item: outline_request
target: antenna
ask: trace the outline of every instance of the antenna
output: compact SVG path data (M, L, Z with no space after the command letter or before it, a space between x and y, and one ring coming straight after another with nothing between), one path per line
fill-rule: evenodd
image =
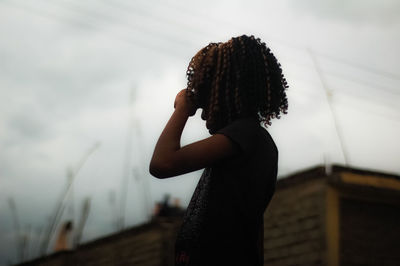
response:
M327 176L331 175L332 171L332 166L329 156L330 155L325 153L324 155L324 159L325 173Z
M109 201L111 211L112 223L113 229L114 227L116 231L117 230L119 229L119 222L118 209L116 199L116 194L115 190L110 190L108 199Z
M308 51L311 58L314 64L317 73L320 79L323 88L324 88L326 95L331 114L334 124L338 138L343 156L344 157L345 165L348 166L348 157L347 152L344 145L343 140L342 132L341 131L338 124L336 115L333 109L332 100L332 94L331 90L329 90L324 78L321 70L317 60L312 51L311 48L308 48Z
M49 225L47 228L41 247L41 253L43 256L46 252L50 243L50 241L54 233L65 208L65 202L68 195L71 187L78 173L92 153L100 146L101 142L96 142L84 155L78 165L75 171L71 170L67 171L67 175L71 175L68 179L69 181L64 192L61 196L56 206L53 216L50 220Z
M14 225L15 234L16 248L17 254L16 252L17 260L17 261L21 261L23 258L23 251L21 239L21 235L19 219L17 211L15 202L13 198L11 196L8 200L9 205L13 219Z
M132 135L134 123L133 118L132 112L132 108L135 98L135 88L131 87L129 99L128 118L128 127L127 134L125 155L123 169L123 173L121 185L120 213L118 226L119 230L123 230L125 226L126 207L127 201L127 197L129 181L129 176L131 172L130 170L131 166L132 148Z
M89 197L86 197L83 202L82 206L82 210L80 219L75 236L73 244L73 247L77 246L80 242L82 237L84 227L86 223L90 210L91 201Z

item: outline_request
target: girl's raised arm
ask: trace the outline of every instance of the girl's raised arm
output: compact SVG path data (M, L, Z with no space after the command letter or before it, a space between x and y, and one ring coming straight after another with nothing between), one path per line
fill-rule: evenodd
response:
M175 101L175 110L161 134L155 147L153 155L150 164L149 170L152 175L158 178L167 178L183 174L204 168L213 164L218 161L231 156L238 152L238 149L229 138L221 134L216 134L207 138L182 147L180 145L180 141L182 132L189 117L194 115L197 108L192 104L187 101L186 92L186 88L177 94Z

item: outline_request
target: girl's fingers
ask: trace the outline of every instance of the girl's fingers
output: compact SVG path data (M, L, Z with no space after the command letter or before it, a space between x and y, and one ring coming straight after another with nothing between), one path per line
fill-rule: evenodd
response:
M187 90L187 89L183 89L177 93L174 104L174 108L182 108L187 112L189 116L193 116L196 112L197 108L192 98L193 94L193 92Z

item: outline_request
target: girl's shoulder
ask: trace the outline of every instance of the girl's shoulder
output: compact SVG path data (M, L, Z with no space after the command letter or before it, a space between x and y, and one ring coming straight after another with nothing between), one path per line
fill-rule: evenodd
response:
M254 148L260 135L259 133L262 128L257 118L251 117L244 117L236 119L229 124L216 132L216 134L221 134L227 137L237 146L245 153L251 152Z

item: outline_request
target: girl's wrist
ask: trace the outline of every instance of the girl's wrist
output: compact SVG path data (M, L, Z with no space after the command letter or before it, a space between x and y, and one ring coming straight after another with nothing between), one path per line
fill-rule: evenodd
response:
M180 107L176 107L175 110L176 113L180 116L188 118L190 116L189 112L190 111L186 109L188 108Z

